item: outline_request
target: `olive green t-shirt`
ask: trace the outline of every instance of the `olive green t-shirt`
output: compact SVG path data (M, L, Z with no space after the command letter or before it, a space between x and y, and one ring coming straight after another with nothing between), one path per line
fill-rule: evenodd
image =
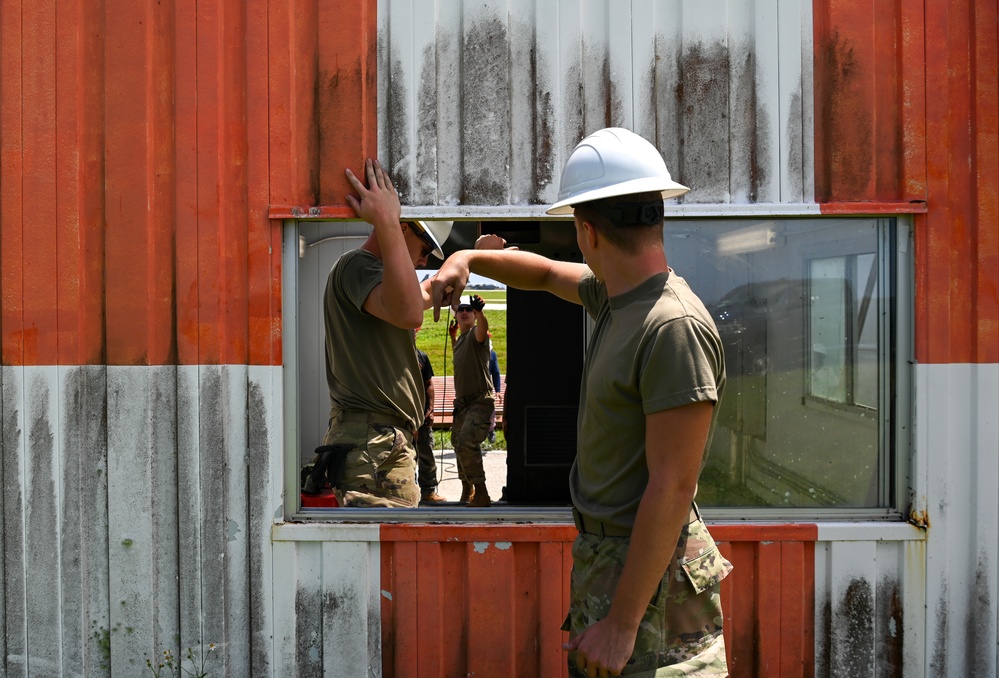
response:
M361 248L343 254L330 270L324 297L325 323L326 371L332 408L387 414L412 422L411 430L417 430L424 419L424 387L419 381L420 372L412 331L394 326L364 311L363 305L368 295L382 280L384 266L378 258Z
M671 272L658 274L626 293L608 299L605 286L589 273L580 281L579 292L584 307L596 322L585 356L577 428L577 455L570 473L570 490L574 506L585 516L626 530L632 527L649 478L645 451L646 415L701 401L718 402L725 383L724 355L720 337L708 311L682 278Z
M490 350L489 340L479 343L475 337L475 327L459 336L453 350L454 381L455 397L460 398L476 394L493 391L493 381L489 370Z

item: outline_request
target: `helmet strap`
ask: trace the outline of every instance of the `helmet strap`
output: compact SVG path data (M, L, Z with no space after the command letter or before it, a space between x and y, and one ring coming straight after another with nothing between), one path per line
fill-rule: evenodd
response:
M608 204L593 205L592 208L617 227L650 226L662 224L664 220L664 205L662 201L652 202L645 201L641 202L623 202Z

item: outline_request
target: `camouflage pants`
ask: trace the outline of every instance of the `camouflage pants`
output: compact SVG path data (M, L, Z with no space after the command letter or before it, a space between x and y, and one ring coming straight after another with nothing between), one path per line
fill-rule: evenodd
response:
M418 431L416 442L419 487L422 492L435 491L438 485L437 467L433 452L433 432L431 423L425 423Z
M324 438L323 444L350 444L354 448L347 454L343 479L336 491L338 499L343 506L358 507L416 507L420 499L420 491L416 482L416 453L411 433L390 425L343 421L332 423Z
M482 460L481 444L488 435L491 417L495 409L494 396L488 395L454 400L453 421L450 440L455 451L459 478L474 485L484 483L485 477Z
M723 618L720 597L720 582L733 568L720 553L702 521L697 519L683 529L673 558L640 624L633 654L621 675L669 677L715 677L728 675L722 625ZM575 637L587 627L606 616L624 564L630 541L629 537L605 537L581 532L574 542L569 613L562 628ZM576 652L568 654L569 675L574 677L587 675L576 666Z

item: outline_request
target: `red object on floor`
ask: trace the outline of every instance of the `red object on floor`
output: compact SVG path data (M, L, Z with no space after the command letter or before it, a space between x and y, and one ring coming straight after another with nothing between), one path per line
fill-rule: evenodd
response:
M318 493L314 494L301 492L301 504L302 508L328 508L339 507L340 505L333 490L329 488L327 488Z

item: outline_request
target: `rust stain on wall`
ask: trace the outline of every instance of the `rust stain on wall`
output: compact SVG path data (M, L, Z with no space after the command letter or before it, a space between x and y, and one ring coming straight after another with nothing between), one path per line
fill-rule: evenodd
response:
M412 188L409 179L410 164L414 161L409 152L409 120L406 110L406 101L408 97L405 81L402 57L393 52L389 57L389 72L385 75L388 79L387 100L384 104L388 115L388 127L383 131L387 148L388 158L384 159L403 204L411 204Z
M421 61L424 77L420 80L417 100L416 167L421 168L412 179L415 183L412 199L413 203L436 202L439 172L437 151L438 147L438 104L442 103L446 106L454 104L447 102L438 102L436 94L437 84L437 66L436 51L433 44L424 47Z
M509 202L508 170L511 160L510 138L511 116L509 69L510 65L510 46L506 25L497 17L474 23L466 32L462 53L462 178L461 203L469 205L503 205Z
M631 98L645 101L634 109L654 117L655 139L673 175L694 189L684 200L701 203L780 201L782 197L770 187L776 172L772 103L761 96L759 66L753 40L680 43L669 36L655 35L655 58L639 66L641 85L622 81L615 75L611 49L604 43L579 40L579 54L556 65L558 82L553 84L551 56L537 44L537 34L530 22L508 23L509 17L491 16L452 30L438 25L435 39L408 56L383 33L379 47L386 55L383 138L388 163L404 204L483 206L551 202L562 159L580 139L599 128L616 125L649 127L650 121L633 121ZM792 200L801 200L804 188L801 84L797 85L787 112L787 158L792 166ZM404 67L408 58L418 60L417 82L409 82Z
M296 642L295 652L298 675L303 678L323 678L323 669L322 606L317 604L315 591L299 588L296 592L295 610ZM334 652L336 648L330 647Z
M834 614L832 632L835 644L833 675L854 676L863 675L874 663L874 624L875 602L870 582L863 579L854 579L849 584Z
M826 77L823 97L817 97L815 115L836 141L828 145L823 175L830 180L829 186L816 186L819 200L827 200L835 196L869 195L868 185L873 159L870 154L874 148L867 102L859 88L863 74L863 67L857 58L852 42L836 33L816 51L816 59L820 61Z
M935 676L943 676L947 674L948 637L949 621L948 611L950 607L948 602L949 598L949 584L947 580L940 583L940 591L937 603L936 616L937 623L934 637L928 640L932 642L933 648L928 675Z
M696 195L698 202L724 202L729 192L728 173L730 116L729 107L729 74L731 67L729 51L724 44L718 43L707 45L697 43L685 48L680 59L679 70L680 78L675 90L680 139L678 174Z
M982 550L979 555L973 586L968 591L969 600L965 622L966 636L964 669L972 676L981 676L988 675L992 662L984 655L983 648L993 647L995 642L994 634L995 630L994 624L984 621L994 613L991 601L992 593L989 586L990 570L987 554Z
M899 581L893 578L884 578L877 585L877 647L876 660L877 674L879 678L902 678L904 666L903 662L904 628L903 609Z
M258 631L268 626L266 622L270 607L265 585L265 564L271 559L271 551L260 545L268 543L270 523L273 517L269 515L271 498L269 490L270 480L268 471L270 466L269 429L267 422L267 408L264 390L259 383L250 382L247 395L248 496L249 506L257 508L258 513L251 515L248 524L250 549L249 558L249 575L250 579L248 607L254 633L250 637L250 660L254 670L262 675L271 675L270 635Z

